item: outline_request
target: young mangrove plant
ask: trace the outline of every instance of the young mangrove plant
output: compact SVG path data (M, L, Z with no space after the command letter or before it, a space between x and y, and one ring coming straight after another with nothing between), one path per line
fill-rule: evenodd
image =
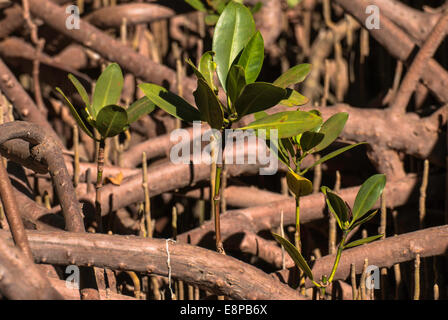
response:
M298 92L287 87L301 81L310 69L310 65L302 65L294 67L273 83L256 81L262 68L264 57L264 42L260 32L256 30L254 21L251 11L243 5L234 1L230 1L223 10L217 22L213 38L213 51L204 52L197 67L190 60L186 61L192 68L197 80L197 88L193 94L197 109L182 98L160 86L147 83L138 85L151 101L170 114L186 122L202 121L208 123L210 127L220 132L216 139L220 141L217 159L223 159L222 154L225 147L225 131L242 118L247 115L261 112L278 104L283 104L293 107L305 104L308 100ZM244 127L234 128L244 130L253 130L257 133L263 132L268 140L270 130L275 129L279 138L286 138L293 137L310 130L314 130L322 124L322 118L317 113L294 110L256 118L255 121ZM217 252L224 253L220 232L220 186L223 162L219 160L216 166L216 175L213 193L216 241ZM220 101L218 96L220 88L215 84L214 78L215 72L226 95L226 101Z
M316 161L310 166L304 169L301 168L302 162L307 156L323 150L336 140L342 131L345 125L349 115L344 112L335 114L331 117L320 126L310 131L305 132L293 137L280 139L277 144L272 145L278 149L276 153L279 158L289 169L286 176L289 190L294 194L296 202L296 218L295 245L301 252L300 227L300 197L305 196L312 193L313 187L312 182L303 176L311 169L331 159L342 153L364 143L354 144L341 148L326 155ZM320 116L320 112L314 109L313 112ZM258 115L259 118L264 115Z
M338 247L333 267L329 276L323 275L320 282L316 282L313 276L311 269L297 247L284 238L277 234L273 233L274 238L283 246L298 267L302 270L315 286L321 289L322 297L325 295L325 288L333 281L343 250L364 244L369 243L382 237L382 234L377 235L354 241L346 244L346 240L349 233L355 228L365 223L373 218L379 210L370 211L381 195L386 184L386 178L384 174L376 174L367 179L362 185L359 190L352 208L332 190L325 186L321 188L326 197L326 202L330 211L334 216L338 225L342 232L342 237Z
M82 107L75 107L70 101L60 88L55 88L65 99L70 109L72 115L81 129L90 137L100 144L97 155L97 170L96 193L95 203L96 225L97 231L101 232L102 228L101 215L101 192L103 177L105 139L109 137L113 137L127 130L131 124L145 114L152 112L156 107L148 98L144 97L134 102L127 108L117 105L120 99L123 86L123 76L119 65L115 63L111 63L102 73L98 79L93 94L91 102L84 86L70 73L68 77L78 92L85 105Z

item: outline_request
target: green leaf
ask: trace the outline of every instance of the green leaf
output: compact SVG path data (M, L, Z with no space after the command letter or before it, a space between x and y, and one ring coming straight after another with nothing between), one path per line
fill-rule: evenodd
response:
M76 109L60 88L57 87L56 89L63 97L66 101L72 115L80 128L88 135L92 138L94 139L93 130L89 124L87 111L86 111L82 109L79 110L81 114L81 116Z
M128 123L130 124L136 121L142 117L142 116L150 113L155 109L156 105L145 96L131 104L127 110Z
M94 113L92 116L96 116L102 108L108 105L112 105L117 103L120 98L123 86L123 76L120 68L118 64L112 63L104 70L98 79L96 83L95 89L93 94L92 105L92 109Z
M356 197L353 208L353 222L363 217L372 207L376 203L380 196L385 186L386 182L386 176L383 174L376 174L367 179L362 185Z
M247 45L244 49L238 61L238 65L242 66L245 72L246 82L251 83L255 82L261 70L263 64L264 56L264 41L260 32L258 30L252 37Z
M310 150L321 142L324 138L324 134L317 132L309 131L305 131L302 135L300 139L300 145L303 151L305 152L309 150Z
M235 108L238 114L239 119L248 114L249 114L265 110L271 107L276 105L284 98L286 94L286 90L282 88L277 87L269 83L261 82L255 82L245 86L235 104Z
M254 116L254 118L255 120L259 120L263 118L268 116L268 114L264 111L260 111L258 112L257 112L253 114Z
M197 10L202 12L206 12L207 11L206 8L203 3L199 0L185 0L185 2L189 4L192 7Z
M224 118L223 109L217 97L206 81L202 79L198 79L197 83L198 85L197 90L193 93L195 100L197 106L200 111L201 117L202 120L207 122L213 129L221 130L223 124Z
M269 148L274 155L289 168L290 168L290 160L286 150L282 144L280 139L271 139L273 140L268 140L269 142Z
M243 68L239 65L233 65L230 70L227 77L227 81L226 85L227 89L227 93L231 102L235 103L239 96L240 96L241 92L246 85L245 73Z
M217 89L214 83L214 75L216 68L216 64L213 59L215 54L213 51L206 51L202 56L199 63L199 70L211 88L215 91L217 90Z
M341 229L342 230L346 229L346 224L349 220L349 209L343 199L340 198L337 194L333 192L327 187L322 187L321 190L325 195L327 204L330 210L333 214L338 222Z
M324 123L319 131L325 135L324 139L315 147L314 152L317 152L323 150L338 138L344 127L349 116L347 112L342 112L336 114L332 116L326 121Z
M218 22L219 16L220 15L213 14L209 14L205 16L205 24L209 26L214 26Z
M295 90L287 88L286 87L287 93L286 98L279 103L279 104L290 107L294 107L298 106L303 105L309 102L309 99L301 94Z
M262 2L257 2L251 9L252 14L254 14L258 12L262 8L263 4Z
M159 107L168 113L177 118L187 122L200 121L201 119L201 115L199 111L182 98L175 94L170 92L164 88L160 86L153 84L148 83L144 83L139 85L139 87L150 100Z
M96 122L97 128L99 132L103 138L112 137L126 130L128 126L128 119L126 109L117 105L108 105L101 109L97 116Z
M301 82L306 78L311 69L311 65L309 64L302 64L294 66L280 76L279 78L274 81L274 85L284 88Z
M353 219L350 228L350 230L352 230L359 225L363 224L369 221L370 220L377 214L378 210L376 210L369 214L365 217L356 221L356 223Z
M378 234L380 235L377 235L369 237L351 242L348 244L344 246L344 249L355 247L360 245L372 242L378 239L384 236L382 234Z
M286 175L287 183L289 190L297 197L305 196L311 194L313 190L313 187L311 181L301 176L290 170L289 170Z
M258 130L266 130L266 138L269 139L271 129L278 129L278 138L286 138L295 136L300 133L311 130L321 124L322 120L319 116L305 111L286 111L284 112L280 112L255 121L240 129L245 130L249 129Z
M272 233L275 239L283 246L297 266L298 267L312 280L313 280L313 275L311 270L306 261L296 247L292 244L286 239L279 235L274 233Z
M225 8L226 5L229 0L208 0L208 1L214 9L216 11L220 14L222 13Z
M68 77L69 79L75 87L80 95L87 108L88 112L91 115L92 119L95 115L92 109L90 102L89 97L85 88L84 87L76 77L71 74L69 74Z
M304 174L309 170L317 165L325 162L337 156L342 153L362 144L367 144L364 142L360 142L362 143L359 143L347 146L339 149L335 151L328 154L321 158L317 161L311 166L307 168L301 172L302 176Z
M216 52L215 60L217 64L217 71L218 77L225 91L227 91L225 86L228 72L232 64L235 59L247 44L255 32L255 22L249 9L242 4L231 1L224 9L217 23L213 39L213 51Z

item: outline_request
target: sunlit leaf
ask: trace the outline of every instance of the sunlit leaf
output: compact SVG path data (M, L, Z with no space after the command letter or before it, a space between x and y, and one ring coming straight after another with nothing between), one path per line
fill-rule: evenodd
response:
M324 138L314 149L315 152L321 151L331 144L334 141L338 138L344 127L349 116L347 112L341 112L331 116L328 120L324 122L319 132L325 134Z
M378 234L380 235L377 235L354 241L344 246L344 249L346 249L369 243L374 241L384 236L382 234Z
M218 22L219 16L220 15L212 14L207 14L204 19L205 20L205 24L209 26L214 26Z
M359 190L354 203L353 210L353 222L363 217L373 206L378 200L386 184L386 176L383 174L376 174L367 179L362 185Z
M263 118L268 116L268 114L264 111L260 111L253 114L255 120L259 120Z
M301 172L302 175L306 173L309 170L317 165L325 162L343 153L344 152L349 150L357 146L364 144L367 144L364 142L360 142L362 143L353 144L339 149L335 151L328 154L321 158L312 165Z
M103 138L112 137L122 132L127 129L128 125L128 121L126 109L117 105L108 105L101 109L97 116L96 122L96 126L99 132Z
M257 79L262 67L264 58L264 42L261 34L258 30L252 37L247 45L244 49L238 61L238 65L242 66L245 72L246 81L248 84L253 82Z
M285 249L297 266L298 267L312 280L313 280L313 275L311 270L306 261L296 247L292 244L286 239L279 235L274 233L272 233L274 237Z
M145 83L138 86L150 100L160 108L175 117L184 121L190 122L197 121L201 121L201 115L199 111L182 98L175 94L170 92L164 88L160 86L153 84Z
M136 121L142 117L142 116L150 113L155 109L156 105L145 96L145 97L139 99L130 105L127 110L128 121L129 123L130 124Z
M235 108L238 114L238 118L242 118L243 116L268 109L277 104L285 97L286 91L285 89L275 86L269 83L261 82L255 82L245 86L235 104Z
M69 74L68 77L77 90L86 106L89 113L93 118L95 115L92 109L88 94L86 90L79 80L74 76L71 74Z
M352 230L359 225L363 224L369 221L370 220L377 214L378 210L376 210L374 211L363 218L362 219L358 219L356 222L352 220L352 223L354 224L351 224L350 229Z
M237 100L246 84L245 73L243 68L239 65L233 65L230 70L227 77L227 81L226 85L227 89L227 93L229 97L231 102L233 103Z
M198 67L200 72L213 90L217 90L215 85L214 82L214 75L216 68L216 64L213 59L215 54L213 51L206 51L202 56L199 63L199 67Z
M349 220L349 209L343 199L340 198L337 194L333 192L327 187L322 187L321 190L325 195L327 204L330 210L335 217L342 231L346 228L346 224Z
M286 88L287 92L286 98L279 102L280 105L283 105L289 107L294 107L303 105L309 102L309 99L301 94L295 90L288 88Z
M215 61L217 64L217 71L218 77L226 93L226 83L227 75L234 60L245 47L255 32L255 22L249 9L242 4L231 1L225 8L220 16L215 29L213 40L213 51L216 52Z
M295 66L291 68L274 81L274 85L284 88L301 82L306 78L311 69L311 65L309 64L301 64Z
M201 117L202 120L207 122L213 128L219 130L221 129L223 124L224 118L223 110L222 106L217 97L206 81L202 79L197 80L198 85L197 90L193 93L195 100L197 106L200 111Z
M322 120L318 115L303 111L287 111L274 114L255 121L240 129L245 130L249 129L258 130L266 130L266 138L270 139L270 130L277 130L278 138L286 138L295 136L300 133L311 130L322 124Z
M82 109L79 110L82 115L83 116L80 115L76 109L65 95L60 88L56 88L56 89L62 96L66 101L71 113L79 127L87 134L92 138L94 138L93 131L93 129L89 124L87 120L88 115L86 111L82 112L84 110Z
M92 116L96 116L102 108L108 105L112 105L117 103L120 98L123 86L123 77L122 72L118 64L112 63L104 70L98 79L96 83L92 101L92 108L94 115Z
M205 6L204 5L201 0L185 0L186 4L187 3L195 9L202 12L206 12L207 11Z
M313 189L313 187L311 181L295 173L290 170L289 170L286 175L287 183L289 190L298 197L300 197L308 195L312 193Z

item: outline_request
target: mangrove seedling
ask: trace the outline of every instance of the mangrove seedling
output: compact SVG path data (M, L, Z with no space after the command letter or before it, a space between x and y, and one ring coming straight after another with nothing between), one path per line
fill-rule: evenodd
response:
M280 103L292 106L304 105L308 100L298 92L286 87L290 84L298 83L303 76L296 71L301 68L309 71L310 65L304 65L294 68L275 83L261 82L256 81L262 68L264 57L264 42L260 32L256 30L254 21L251 11L243 5L234 1L230 1L223 10L217 22L213 38L213 51L205 52L200 59L199 66L195 66L189 59L188 62L197 78L197 88L193 94L197 109L182 98L160 86L148 83L140 84L140 88L151 101L170 114L186 122L202 121L208 123L210 127L220 132L221 145L218 149L218 159L223 159L222 153L225 147L224 131L245 116L263 111ZM279 138L289 138L318 127L323 123L320 115L311 112L297 111L281 112L258 119L246 126L237 128L243 130L253 130L258 133L262 130L269 133L271 129L276 129ZM223 162L219 160L216 166L216 175L213 193L216 241L217 252L224 253L220 231L220 186ZM218 97L219 89L215 84L214 79L215 71L226 96L226 101L222 102Z
M346 244L348 234L355 228L371 220L379 210L370 211L378 200L382 193L386 184L386 176L383 174L376 174L367 179L361 186L356 196L353 208L333 191L327 187L322 187L321 190L324 194L326 198L326 202L331 213L335 218L339 227L342 232L342 238L339 244L332 269L329 276L323 275L319 284L314 278L311 269L297 247L284 238L277 234L273 233L274 238L283 246L295 263L306 275L316 287L320 288L324 297L326 287L333 281L343 250L364 244L369 243L384 236L381 234L357 240Z
M81 129L90 137L99 143L99 147L97 155L97 175L96 188L95 209L97 229L100 233L102 228L101 217L101 191L103 178L104 156L105 140L109 137L113 137L127 130L131 124L145 114L152 112L156 107L148 98L144 97L134 102L127 108L117 105L120 99L123 86L123 76L119 65L115 63L111 63L102 73L98 79L93 94L91 102L86 90L79 80L70 73L68 77L78 92L84 103L84 107L75 107L70 101L60 88L56 88L66 101L70 109L72 115ZM95 130L97 130L99 138L96 137Z

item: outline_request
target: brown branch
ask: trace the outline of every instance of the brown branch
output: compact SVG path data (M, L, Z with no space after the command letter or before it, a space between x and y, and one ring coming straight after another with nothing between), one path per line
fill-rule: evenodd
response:
M427 257L440 255L446 253L448 249L448 225L435 227L404 234L394 237L390 237L386 239L343 251L334 279L346 279L350 274L350 264L353 263L357 266L356 270L360 271L363 264L364 259L367 258L370 265L374 265L378 267L390 267L398 263L414 260L417 253L422 257ZM314 278L318 279L324 274L328 274L333 264L335 255L328 255L316 261L312 269ZM283 279L288 279L290 270L289 269L276 272L276 277ZM313 285L307 281L307 288Z
M96 26L103 28L108 28L112 27L119 28L122 24L123 18L126 18L127 25L134 25L144 23L148 23L172 17L177 13L173 10L164 6L156 4L140 3L131 3L127 4L123 4L105 7L98 9L85 17L86 21Z
M3 160L0 156L0 195L3 205L8 224L14 240L14 242L20 249L27 258L31 260L32 256L28 241L25 232L25 230L18 207L13 191L10 179L9 180L8 174L4 165Z
M37 124L39 127L48 132L59 146L63 146L59 137L55 132L45 117L41 114L39 110L32 100L2 60L0 58L0 89L12 103L20 116L23 120L32 122Z
M168 276L167 257L167 242L163 239L150 239L138 237L81 233L28 231L28 235L35 260L53 264L75 264L81 266L93 266L122 270L130 270L164 276ZM173 277L209 290L218 294L222 294L235 299L304 299L294 290L274 279L257 268L231 257L222 255L208 250L190 245L170 242L168 247L170 258L171 273ZM10 240L8 233L0 230L0 238Z
M2 11L5 16L5 18L4 19L0 21L0 38L5 38L12 33L17 29L23 25L24 21L24 19L22 13L21 7L17 5L16 5L11 6L13 7L7 8Z
M32 300L41 299L63 299L61 295L53 288L45 277L41 274L36 265L21 252L10 245L13 243L8 243L4 238L0 238L0 293L9 299L21 300L28 299ZM4 231L2 231L4 235L8 234Z
M142 80L162 85L166 82L170 83L172 91L176 86L176 73L168 67L156 63L142 55L137 53L129 47L124 45L115 39L101 31L82 19L80 19L79 29L70 30L66 28L66 21L67 15L64 9L47 0L29 0L30 8L31 13L42 20L51 27L70 38L99 53L109 60L117 62L121 66ZM190 101L194 101L192 93L196 87L196 82L191 79L187 78L183 80L184 88L184 92L189 93L185 98Z
M390 107L392 111L404 113L414 90L415 90L420 79L429 60L433 56L443 40L448 30L448 13L445 13L440 19L428 38L424 43L416 57L412 63L407 73L393 102Z
M386 17L382 15L380 21L381 25L381 29L375 29L369 30L370 34L385 48L387 49L392 56L406 63L408 59L411 55L416 45L412 39L401 29ZM446 89L446 83L448 83L448 73L435 59L430 59L428 63L426 72L423 73L422 80L427 87L431 90L440 101L448 103L448 92ZM363 27L366 17L365 9L371 2L366 0L334 0L339 5L347 12L354 16Z
M48 164L48 168L53 180L65 218L67 231L84 232L84 228L83 217L79 203L76 198L71 178L68 174L63 156L59 147L53 142L52 138L43 131L40 126L22 121L16 121L0 125L0 144L12 139L22 139L34 146L31 153L38 160L43 159Z

